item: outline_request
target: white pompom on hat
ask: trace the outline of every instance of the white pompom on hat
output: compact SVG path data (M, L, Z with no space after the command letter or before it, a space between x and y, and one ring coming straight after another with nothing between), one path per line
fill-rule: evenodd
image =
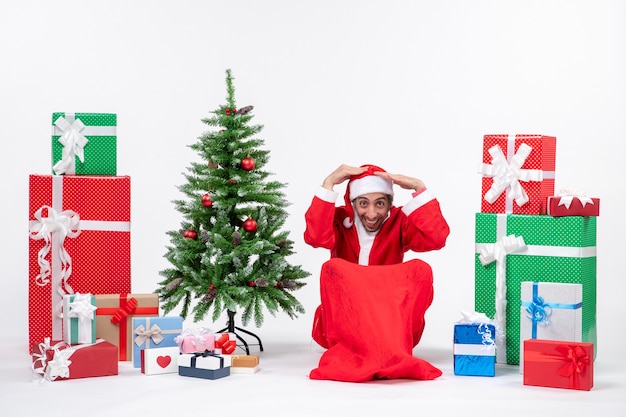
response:
M372 193L382 193L386 195L394 196L392 181L374 174L374 172L386 172L385 170L375 165L366 164L361 166L368 169L361 174L353 176L349 180L344 198L346 209L349 215L343 220L344 227L348 228L352 227L354 220L354 211L352 201L356 198L365 194Z

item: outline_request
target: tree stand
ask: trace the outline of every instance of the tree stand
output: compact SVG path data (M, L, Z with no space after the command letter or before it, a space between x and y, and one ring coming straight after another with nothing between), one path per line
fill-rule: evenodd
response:
M226 331L229 333L235 333L236 337L243 345L247 355L250 355L249 344L235 331L237 330L252 336L257 340L260 351L263 351L263 348L261 340L257 335L249 331L236 326L235 325L234 318L235 312L230 310L227 311L228 317L228 321L226 327L218 331L219 334Z

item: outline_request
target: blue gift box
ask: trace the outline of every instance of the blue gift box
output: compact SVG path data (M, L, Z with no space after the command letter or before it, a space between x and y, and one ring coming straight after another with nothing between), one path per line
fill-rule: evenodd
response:
M231 363L230 357L227 357L207 351L203 353L197 353L183 354L179 355L178 363L179 367L179 375L213 380L225 377L230 375Z
M176 316L166 316L164 317L133 317L132 323L133 335L133 365L136 369L141 367L141 350L158 347L177 347L176 337L182 333L183 321L182 317Z
M479 376L495 376L495 365L496 361L495 350L495 338L496 334L494 325L489 323L463 323L454 325L454 344L453 348L454 360L454 375Z

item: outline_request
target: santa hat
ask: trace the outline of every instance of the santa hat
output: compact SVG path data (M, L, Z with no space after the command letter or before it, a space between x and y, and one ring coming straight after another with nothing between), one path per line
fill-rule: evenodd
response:
M393 196L393 185L392 181L374 174L374 172L387 172L383 169L374 165L367 164L360 166L368 169L361 174L352 176L349 180L344 198L346 210L349 216L343 220L344 227L348 228L352 227L354 220L354 210L351 202L358 197L370 193L381 193Z

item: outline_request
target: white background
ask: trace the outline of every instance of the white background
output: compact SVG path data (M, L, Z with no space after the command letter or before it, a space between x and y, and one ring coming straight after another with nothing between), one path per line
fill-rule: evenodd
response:
M0 184L4 236L0 273L6 289L2 304L3 329L2 396L15 408L42 394L44 399L23 409L22 414L72 415L77 411L65 404L62 408L45 405L73 390L86 391L79 403L90 404L89 391L104 389L101 381L65 382L43 388L29 383L27 335L28 175L51 173L51 113L57 111L118 113L118 174L132 176L132 292L153 292L165 266L166 231L179 229L181 217L170 201L182 197L176 187L184 182L182 174L197 155L188 147L208 128L199 121L225 101L225 69L232 68L238 106L254 105L254 123L265 125L260 136L271 153L267 169L286 184L289 216L286 224L297 253L289 260L312 273L307 286L295 294L308 311L296 320L267 314L262 328L249 327L265 342L265 374L273 376L269 386L261 372L239 386L229 378L226 404L249 398L241 410L276 412L276 400L291 411L302 404L310 411L335 403L334 410L369 411L388 412L400 406L409 411L444 403L449 411L487 407L484 411L524 410L535 400L555 416L570 407L567 415L603 411L605 415L626 415L623 349L626 343L621 310L626 296L621 255L626 207L623 165L626 130L626 2L617 0L435 1L199 1L5 1L0 9L0 114L4 179ZM557 136L556 189L573 188L602 199L597 235L598 353L595 388L589 393L523 387L518 372L504 369L501 378L469 380L451 375L451 328L462 310L473 310L474 272L474 214L480 210L480 176L476 172L482 156L482 135L489 133L535 133ZM303 244L304 212L322 179L340 164L374 163L392 172L420 177L437 196L452 230L446 248L419 256L434 267L435 299L427 315L427 326L418 354L444 369L444 377L430 383L345 384L310 381L305 377L322 353L310 340L311 317L319 300L318 271L329 253ZM196 410L182 394L171 404L147 409L176 412L181 401ZM185 323L189 326L224 327L225 317L218 322ZM160 379L159 385L145 388L147 395L170 389ZM131 369L114 382L138 380ZM107 415L119 405L93 411ZM456 409L446 398L460 398ZM398 191L397 204L408 198ZM411 404L420 391L429 393Z

